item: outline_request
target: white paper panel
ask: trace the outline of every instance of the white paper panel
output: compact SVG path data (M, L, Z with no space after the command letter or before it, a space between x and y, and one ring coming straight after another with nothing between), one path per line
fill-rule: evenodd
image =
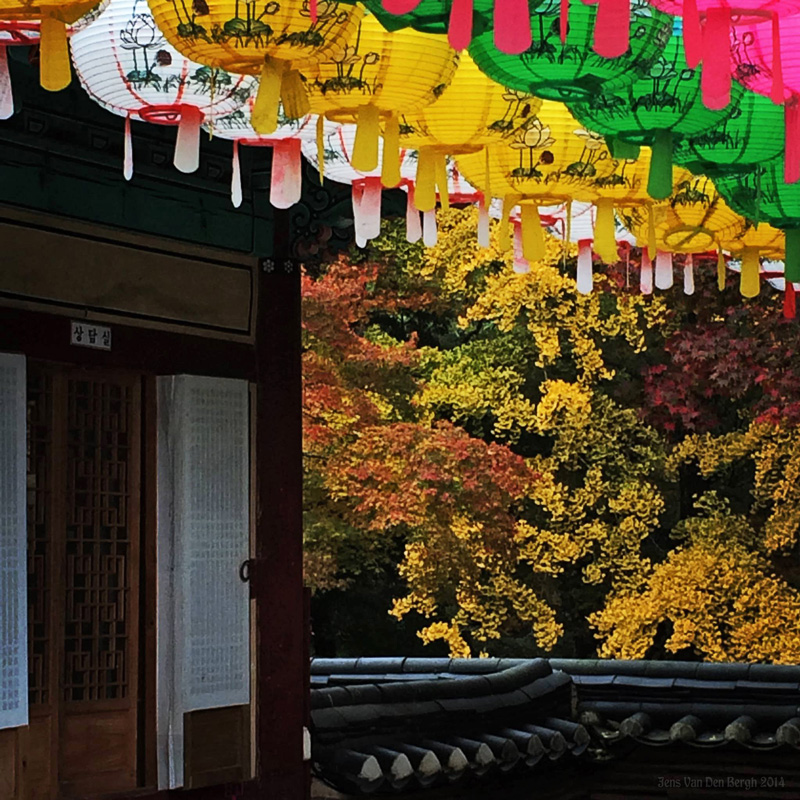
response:
M239 579L239 567L249 554L249 454L248 385L246 381L181 376L159 379L159 518L158 549L159 609L159 714L159 788L181 787L183 758L182 725L185 711L249 703L249 590Z
M16 727L28 724L27 647L27 567L26 506L26 383L25 360L23 356L0 354L0 728Z

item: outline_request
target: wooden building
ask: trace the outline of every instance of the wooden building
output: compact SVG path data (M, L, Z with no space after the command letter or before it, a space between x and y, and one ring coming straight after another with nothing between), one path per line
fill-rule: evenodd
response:
M189 177L176 172L170 162L175 130L134 124L137 173L129 184L122 177L123 121L98 109L76 86L54 95L42 92L25 48L10 49L18 113L0 126L0 800L161 796L173 789L186 798L252 796L298 800L308 793L306 600L302 585L300 305L298 257L332 233L322 217L342 199L316 189L313 216L307 204L278 220L268 203L269 150L242 153L247 195L240 210L230 204L230 143L204 141L200 171Z

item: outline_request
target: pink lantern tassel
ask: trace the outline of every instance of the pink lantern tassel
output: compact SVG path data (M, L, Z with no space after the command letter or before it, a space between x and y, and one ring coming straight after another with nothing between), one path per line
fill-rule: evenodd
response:
M231 198L232 203L235 208L240 208L243 199L239 153L239 142L234 140L233 144L232 161Z
M653 268L652 261L646 248L643 248L641 252L640 283L640 292L644 295L649 295L653 293Z
M530 264L524 255L522 225L521 221L514 221L513 226L514 233L513 236L513 264L512 268L515 273L520 274L526 274L530 272Z
M683 0L683 40L686 64L691 69L696 69L702 60L703 45L700 18L696 0Z
M559 31L560 40L562 44L566 43L569 21L569 0L560 0Z
M299 201L302 193L302 162L301 143L299 139L277 140L273 146L273 158L271 174L270 201L275 208L284 209L291 207Z
M421 0L383 0L382 4L384 9L389 13L397 15L407 14L416 9Z
M599 0L594 27L593 49L599 55L606 58L615 58L623 55L629 49L630 21L630 0Z
M360 220L361 216L361 202L364 189L363 182L359 181L353 183L351 187L351 198L352 204L356 245L362 249L366 244L366 240L361 233L363 226Z
M772 18L772 82L770 98L774 103L779 105L784 102L784 89L780 35L780 25L779 18L777 13L773 13Z
M655 260L655 287L662 290L670 289L674 283L673 261L672 253L664 251L658 251Z
M435 210L432 209L427 211L423 212L423 244L427 247L432 247L436 245L438 240L438 234Z
M480 247L487 248L490 246L490 222L489 213L485 197L481 197L478 208L477 240Z
M577 291L582 294L591 294L593 287L592 258L592 244L590 240L579 240L578 245L577 269L576 274Z
M317 0L309 0L309 14L312 25L316 25L318 20L318 4Z
M414 189L413 185L408 187L406 211L406 238L409 243L414 243L420 240L422 236L422 228L421 224L420 213L415 204Z
M462 50L468 47L472 38L473 12L473 0L453 0L450 12L448 28L448 40L451 47L456 50Z
M11 80L8 63L7 50L6 46L0 46L0 119L8 119L13 115L14 111L13 93Z
M381 209L382 185L380 177L368 177L363 179L363 190L360 198L359 217L355 230L367 241L380 237L381 223Z
M712 7L707 11L702 43L704 52L701 86L703 102L708 109L718 110L726 108L730 103L731 81L731 48L730 44L731 12L729 7Z
M130 113L125 117L124 132L124 146L123 173L124 179L129 182L132 179L134 170L133 161L133 150Z
M796 304L795 289L793 283L786 281L785 284L783 310L783 314L784 318L790 320L795 319L796 313Z
M684 294L689 296L693 295L695 291L694 272L694 263L692 254L688 254L685 258L683 276Z
M502 52L507 54L516 55L523 53L531 47L532 41L530 14L527 0L494 0L494 44Z
M187 174L195 172L199 168L200 145L200 133L204 115L199 109L193 106L181 105L179 122L173 161L175 167L180 171Z
M784 181L788 183L796 183L800 178L800 100L794 95L784 106L785 140Z

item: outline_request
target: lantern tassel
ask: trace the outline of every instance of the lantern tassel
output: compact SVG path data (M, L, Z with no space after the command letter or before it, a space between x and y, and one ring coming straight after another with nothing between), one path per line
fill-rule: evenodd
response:
M414 243L420 240L422 236L422 229L419 209L415 206L415 189L413 185L408 187L406 210L406 238L409 243Z
M800 281L800 229L796 228L785 229L785 271L784 275L787 283L795 283Z
M618 262L618 253L617 249L613 199L607 198L602 198L596 201L596 215L594 235L594 249L605 264L612 264Z
M381 211L382 185L379 177L368 177L362 180L359 207L359 217L357 222L358 232L364 240L369 241L380 236L381 222Z
M779 105L784 102L784 88L782 64L782 58L780 38L780 25L778 13L773 13L772 18L772 82L770 98L774 103Z
M451 47L456 50L462 50L468 47L472 38L473 14L473 0L453 0L450 11L448 30L448 41Z
M743 297L748 298L756 297L759 293L760 289L760 272L759 253L758 248L752 247L745 247L742 254L740 280L740 292Z
M509 230L510 216L512 210L518 201L518 195L506 195L503 199L498 245L500 250L504 252L508 251L511 246L511 242Z
M399 120L396 113L392 113L387 117L384 128L381 179L384 187L391 188L398 186L401 180L400 165L400 147Z
M316 25L318 21L318 4L317 0L309 0L309 14L312 25Z
M280 94L284 115L291 120L304 118L310 111L310 102L301 73L297 70L291 69L285 69L282 74Z
M196 106L180 105L180 118L176 140L173 163L178 170L184 173L193 173L198 169L199 165L201 127L204 117L203 113Z
M43 88L49 91L58 91L67 87L71 81L70 59L67 38L66 24L54 16L54 9L43 6L41 10L40 39L40 83Z
M277 59L267 58L261 70L259 85L251 114L251 124L256 132L263 135L274 133L277 128L280 102L282 77L285 70L285 62Z
M494 45L502 52L507 54L516 55L523 53L531 47L532 39L530 14L528 0L494 0Z
M8 63L7 48L4 46L0 46L0 119L8 119L14 114L14 106L12 85L11 80Z
M239 153L239 141L233 140L232 163L231 196L232 203L235 208L239 208L242 203L242 186Z
M270 201L274 208L284 209L288 208L299 202L302 192L302 162L301 141L297 139L277 140L273 146L273 157L271 173Z
M674 282L673 257L671 252L658 250L655 261L655 287L663 291L673 286Z
M134 169L133 162L133 149L132 142L131 121L130 114L126 114L124 129L124 146L123 173L124 179L129 182L132 178Z
M436 186L438 191L439 202L443 211L449 210L449 192L446 156L442 152L437 152L434 164Z
M731 52L730 39L731 17L730 6L708 8L703 36L703 47L705 54L701 78L701 87L703 103L709 109L718 110L726 108L730 104L731 84Z
M786 281L784 293L783 314L784 318L788 320L795 319L796 313L796 303L795 290L793 284Z
M655 216L655 209L651 203L648 207L648 235L647 248L648 260L651 261L656 257L656 239Z
M415 188L416 188L415 201L418 208L423 212L434 210L436 203L436 172L435 165L436 153L431 147L421 147L418 152Z
M665 199L672 193L672 176L673 138L670 130L658 130L654 135L648 179L647 191L651 198L658 200Z
M486 200L487 208L491 203L492 194L491 189L491 179L490 158L489 149L485 147L484 150L484 196Z
M389 13L397 15L407 14L414 10L422 0L383 0L382 4L384 9Z
M357 114L357 125L351 161L352 165L356 170L367 173L376 169L379 163L380 113L376 106L370 104L359 107Z
M785 183L796 183L800 178L800 102L797 96L793 96L784 106L785 142L784 177Z
M717 281L718 289L720 292L724 291L726 284L726 265L724 255L721 247L718 245L717 258Z
M652 261L649 254L646 249L643 249L641 255L640 280L640 292L644 295L650 295L653 291L653 268Z
M423 244L427 247L432 247L436 245L438 240L438 236L436 218L434 208L423 212Z
M480 198L478 209L478 217L477 240L480 247L487 248L490 246L490 221L488 208L485 195Z
M596 15L594 28L593 49L599 55L606 58L616 58L625 54L629 47L630 23L630 0L599 0Z
M520 274L526 274L530 272L530 264L524 253L524 235L522 221L515 220L513 224L513 259L512 268L515 273Z
M582 294L590 294L593 289L592 254L592 242L589 240L581 240L578 244L578 251L576 277L577 291Z
M684 294L689 296L693 295L695 291L694 272L694 262L692 254L688 254L685 258L683 276Z
M700 18L696 0L683 0L683 41L686 64L691 69L696 69L702 61L702 54L703 48Z
M545 246L544 233L537 204L525 204L521 205L521 230L523 254L528 262L542 261L545 257Z
M569 15L569 0L560 0L559 29L559 35L562 45L566 43L569 21L568 19Z
M318 170L320 185L323 185L325 168L325 156L324 115L320 114L317 118L316 123L316 129L315 133L317 154Z

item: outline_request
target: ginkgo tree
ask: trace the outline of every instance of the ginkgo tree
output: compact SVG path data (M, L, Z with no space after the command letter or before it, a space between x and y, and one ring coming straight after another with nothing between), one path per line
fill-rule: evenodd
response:
M315 277L304 277L306 510L306 562L308 581L319 594L355 585L367 574L397 573L403 585L387 613L417 621L423 642L443 641L452 654L560 652L571 655L645 656L674 654L713 659L792 660L800 640L785 623L799 601L797 574L786 567L796 553L800 514L794 472L794 387L786 338L796 330L774 322L769 299L733 313L726 297L641 296L610 275L590 296L576 293L573 249L549 237L546 258L520 276L494 236L488 250L477 247L475 210L454 210L440 216L439 245L428 250L405 243L399 226L393 226L365 252L341 259ZM746 507L732 507L718 485L745 463L756 468L734 491ZM745 367L737 362L751 330L765 351ZM750 376L743 390L714 368L715 357ZM701 590L717 574L726 576L717 588Z

